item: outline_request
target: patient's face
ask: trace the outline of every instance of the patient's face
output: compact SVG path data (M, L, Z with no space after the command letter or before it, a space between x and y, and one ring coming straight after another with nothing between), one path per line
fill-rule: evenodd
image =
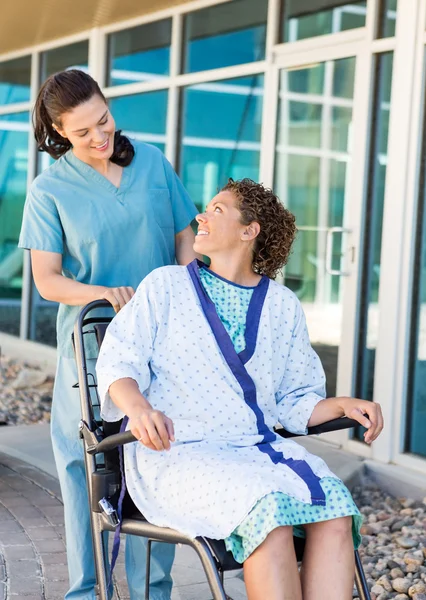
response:
M243 244L243 233L247 227L240 222L241 214L237 207L237 200L234 194L229 191L222 191L213 198L206 208L206 211L196 217L198 225L198 232L195 239L194 250L199 253L209 257L216 252L229 251L233 249L238 248Z

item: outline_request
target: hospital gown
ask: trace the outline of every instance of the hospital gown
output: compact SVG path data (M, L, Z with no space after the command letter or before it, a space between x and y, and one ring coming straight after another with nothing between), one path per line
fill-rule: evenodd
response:
M134 378L152 405L169 416L175 424L176 440L169 452L155 452L138 443L125 446L126 479L130 495L148 520L158 525L173 527L193 536L201 535L217 539L228 538L227 545L241 562L266 537L270 524L262 528L263 539L253 535L253 525L259 526L255 508L273 499L281 511L283 498L295 508L306 507L312 515L320 513L334 519L329 505L331 482L338 494L346 489L349 499L345 514L359 515L347 490L322 461L291 440L282 439L272 431L278 421L291 432L304 433L313 408L324 396L324 374L318 358L311 348L300 303L291 291L264 277L255 288L242 295L243 312L247 312L242 345L232 343L241 338L241 328L226 307L236 302L227 298L221 307L208 285L204 268L195 262L187 267L167 267L156 270L141 284L134 299L119 314L108 329L98 362L98 378L103 415L106 420L117 420L124 415L109 399L108 388L117 379L128 377ZM243 532L249 542L243 547L237 538L248 524L250 529ZM233 322L235 329L235 340L231 330Z

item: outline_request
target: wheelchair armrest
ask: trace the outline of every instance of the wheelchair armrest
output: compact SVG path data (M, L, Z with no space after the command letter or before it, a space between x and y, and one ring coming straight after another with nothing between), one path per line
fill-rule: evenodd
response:
M316 435L344 429L352 428L360 424L356 420L344 417L328 421L319 425L308 428L308 431L306 435ZM282 437L286 438L295 437L306 437L302 434L296 434L288 431L283 428L278 428L274 431Z
M123 445L137 441L131 431L127 431L125 432L111 435L87 449L89 454L97 454L109 451L114 449L121 445ZM308 428L308 432L307 435L313 435L318 434L355 427L355 426L360 424L355 420L344 417L329 421L313 427ZM282 428L275 430L277 434L284 438L295 437L301 437L300 434L294 434Z

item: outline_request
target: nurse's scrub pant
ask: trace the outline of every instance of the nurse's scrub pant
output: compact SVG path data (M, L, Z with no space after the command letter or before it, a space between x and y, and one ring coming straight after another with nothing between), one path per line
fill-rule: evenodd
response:
M89 504L87 491L82 441L79 437L78 424L81 418L80 403L78 389L72 387L78 380L76 365L74 359L59 357L54 388L51 421L52 442L64 505L67 556L70 584L70 588L65 596L65 600L95 600L95 592L94 588L96 581L90 524ZM176 546L162 543L152 543L150 600L170 600L172 581L170 574ZM145 566L147 542L144 538L135 536L126 536L125 565L131 600L140 600L144 598L145 582ZM95 373L95 360L87 360L88 372Z

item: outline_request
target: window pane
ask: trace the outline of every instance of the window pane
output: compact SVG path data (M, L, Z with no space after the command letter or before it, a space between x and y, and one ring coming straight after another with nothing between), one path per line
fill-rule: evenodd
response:
M373 127L369 189L367 203L366 229L364 235L365 240L360 321L360 342L359 346L357 395L368 400L373 400L373 389L379 313L378 297L380 278L382 226L383 218L387 161L388 129L390 109L390 94L392 75L393 53L386 53L378 57L375 92L374 115L374 122ZM358 439L362 440L363 429L359 428L357 435Z
M59 305L55 302L48 301L42 298L33 284L32 309L32 313L29 336L32 340L55 347L57 343L56 326L57 313Z
M365 26L366 16L366 1L322 0L318 9L318 3L311 0L285 0L284 4L281 42L291 42L317 36L334 33Z
M318 104L289 101L288 105L290 126L288 143L291 145L317 148L320 146L321 134L322 106ZM285 121L284 115L279 114L281 128L279 128L278 135L281 140L287 130L287 125L282 133L281 129Z
M184 27L185 35L185 49L184 72L193 72L263 60L265 55L267 0L235 0L228 3L214 6L185 15Z
M130 137L150 143L165 151L168 91L159 91L114 98L109 101L110 109L114 117L118 129L122 129L124 133Z
M194 85L183 90L183 111L181 117L181 129L182 133L180 163L180 174L186 188L199 209L203 209L229 177L236 179L247 177L257 180L259 175L260 142L263 93L263 76L252 77Z
M425 392L426 372L426 262L426 224L425 197L425 184L423 180L423 195L419 222L421 226L416 246L414 270L415 268L413 302L412 359L409 364L412 368L410 375L408 401L407 428L405 446L405 451L426 457L426 396Z
M417 232L414 252L413 277L413 294L412 316L408 382L406 431L404 451L426 457L426 326L426 172L425 168L426 146L426 119L424 115L423 134L423 143L420 182L420 197L417 221Z
M20 305L22 286L23 250L17 248L21 225L23 208L26 194L27 176L29 121L29 114L25 112L0 117L0 254L0 330L15 335L19 335Z
M350 133L352 121L352 107L345 107L340 106L332 108L332 130L331 147L333 150L345 152L350 144Z
M352 99L354 96L355 70L355 60L341 59L335 61L333 76L333 97Z
M341 335L341 306L343 278L329 273L325 266L341 271L345 268L345 255L346 233L331 231L333 227L348 227L344 220L344 210L349 182L351 156L350 151L350 134L352 121L353 99L351 95L355 70L355 58L348 58L309 66L295 70L281 70L276 145L274 188L283 203L295 214L298 232L294 248L284 272L284 283L294 291L303 304L312 341L325 366L327 378L327 391L329 395L335 395L338 354ZM326 252L331 242L331 256Z
M381 5L381 18L379 36L381 38L392 37L395 35L397 14L397 0L382 0Z
M322 95L324 90L324 83L325 63L320 63L320 64L287 72L287 85L289 92L293 92L303 94L315 94Z
M29 101L30 97L31 65L31 56L24 57L1 63L0 64L0 105Z
M84 70L88 70L88 41L84 41L73 44L53 49L42 53L41 58L41 81L43 81L52 74L71 68L76 68Z
M112 86L156 79L169 75L169 68L171 37L171 18L147 24L114 33L108 36L108 64L107 85Z
M32 296L29 338L35 341L55 347L56 347L56 321L59 304L55 302L48 301L42 298L37 290L32 280ZM55 162L53 158L49 156L46 152L41 152L36 155L37 165L37 174L39 174Z

